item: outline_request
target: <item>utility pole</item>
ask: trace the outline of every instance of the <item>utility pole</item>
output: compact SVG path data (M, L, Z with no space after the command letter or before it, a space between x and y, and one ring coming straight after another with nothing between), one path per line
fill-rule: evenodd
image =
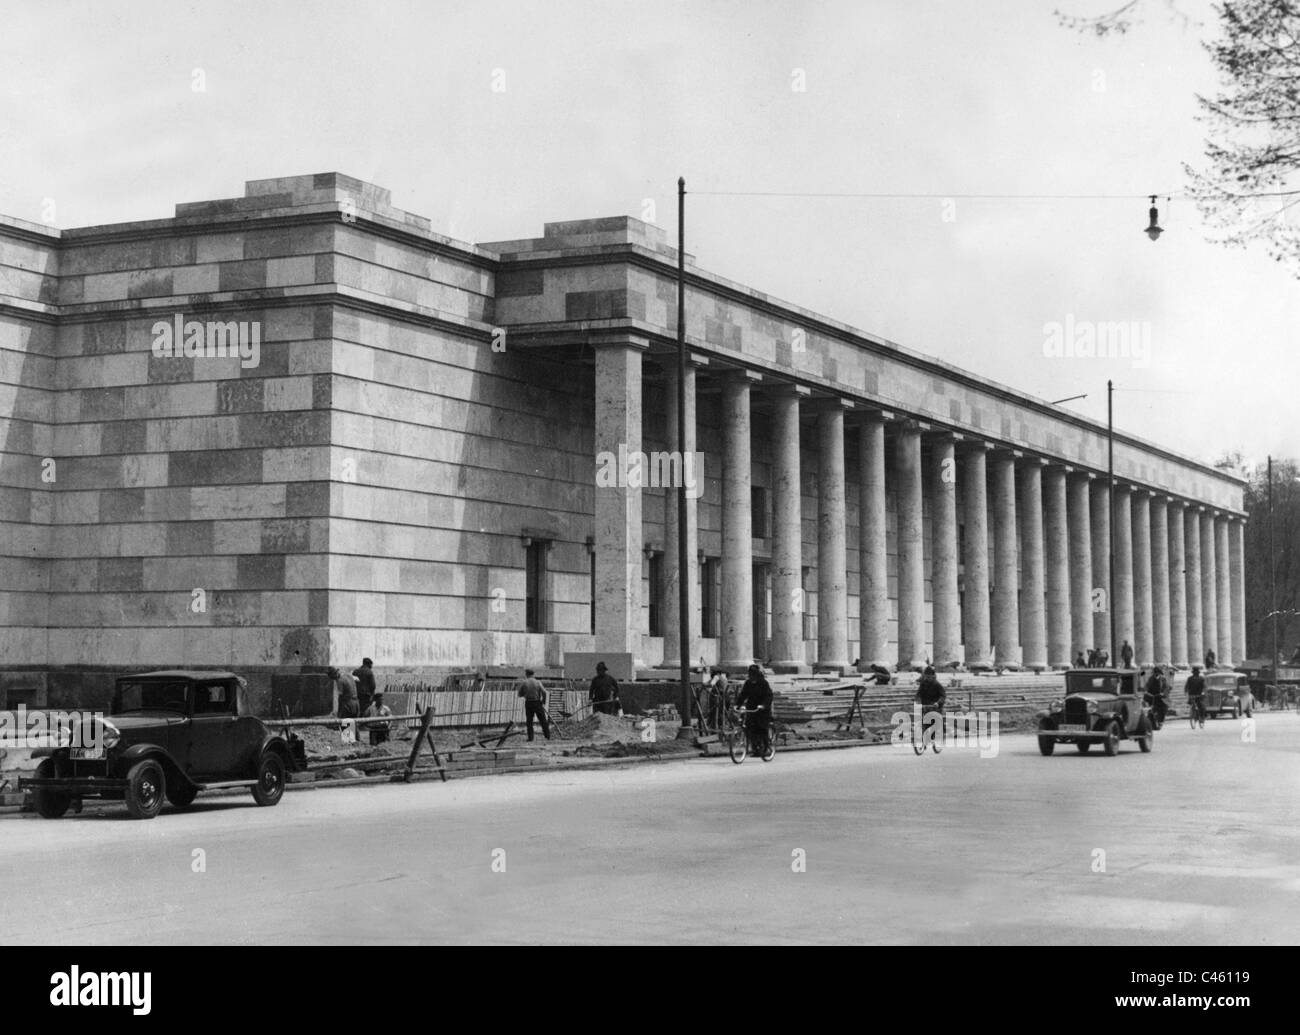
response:
M1118 644L1116 638L1114 588L1115 580L1115 556L1116 548L1114 530L1115 497L1113 419L1113 381L1107 381L1108 442L1108 514L1109 568L1107 602L1110 636L1111 660L1112 666L1118 654Z
M1276 592L1276 559L1274 550L1273 465L1271 455L1268 458L1268 502L1269 524L1270 611L1272 630L1272 655L1273 667L1272 679L1275 684L1279 678L1278 669L1280 664L1278 630L1278 618Z
M677 337L677 426L676 431L678 466L681 478L677 487L679 621L680 651L680 687L679 704L683 731L692 725L692 697L690 679L691 644L690 640L691 616L690 612L689 553L687 535L687 489L685 484L686 406L685 281L684 263L685 251L685 179L679 176L678 192Z

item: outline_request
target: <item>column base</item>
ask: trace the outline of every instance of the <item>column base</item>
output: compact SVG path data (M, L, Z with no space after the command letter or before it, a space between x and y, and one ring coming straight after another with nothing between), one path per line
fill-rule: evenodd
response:
M811 674L812 670L811 666L804 662L790 661L777 661L772 663L768 666L775 674L781 674L806 675Z
M847 674L858 674L850 663L818 663L813 666L813 674L831 674L842 677Z

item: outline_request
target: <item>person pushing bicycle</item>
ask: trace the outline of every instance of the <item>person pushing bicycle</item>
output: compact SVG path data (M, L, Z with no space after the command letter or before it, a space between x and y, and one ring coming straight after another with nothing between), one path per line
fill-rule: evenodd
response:
M750 665L748 671L748 676L735 702L736 709L746 709L745 721L747 733L754 744L766 744L770 735L770 729L773 698L773 692L758 665Z

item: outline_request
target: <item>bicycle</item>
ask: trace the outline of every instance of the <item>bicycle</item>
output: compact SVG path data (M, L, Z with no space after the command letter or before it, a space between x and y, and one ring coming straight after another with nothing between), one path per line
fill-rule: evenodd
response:
M729 754L734 764L742 764L751 749L765 761L769 761L774 757L776 750L775 741L769 728L763 735L760 743L755 743L751 735L745 720L748 715L755 713L763 709L741 709L733 707L729 709L726 717L725 732L728 742Z
M936 712L939 716L937 732L932 725L929 745L936 754L940 753L942 748L944 721L942 707L932 708L921 711L921 721L912 721L911 726L911 742L915 754L919 756L923 754L927 745L924 730L927 724L925 717Z
M1197 696L1189 697L1189 720L1192 728L1196 730L1199 722L1199 727L1203 729L1205 725L1206 717L1206 708L1203 696Z

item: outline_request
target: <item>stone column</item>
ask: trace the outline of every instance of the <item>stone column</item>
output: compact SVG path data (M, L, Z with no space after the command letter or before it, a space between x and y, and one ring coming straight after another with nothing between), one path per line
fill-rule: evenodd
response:
M1152 536L1150 506L1151 493L1144 489L1137 489L1132 496L1132 535L1133 557L1132 571L1134 608L1134 641L1135 662L1139 668L1149 668L1155 661L1154 639L1152 555Z
M1010 453L995 453L992 462L991 487L994 533L993 637L996 663L999 667L1012 669L1021 667L1022 654L1019 639L1019 564L1017 534L1015 456Z
M664 581L662 602L663 668L677 671L681 664L680 621L680 581L678 543L678 505L676 485L664 488L664 548L663 563ZM696 367L688 362L686 369L685 402L686 407L685 444L677 445L677 370L674 362L665 363L666 431L669 448L682 454L682 472L686 453L694 453L696 445ZM686 525L687 533L687 570L685 574L688 588L691 642L687 646L687 663L694 667L700 655L700 590L698 552L698 512L695 499L688 492ZM703 471L693 472L696 477L703 478Z
M805 604L802 584L802 502L799 419L801 395L808 393L793 386L788 386L773 395L772 447L773 459L773 504L774 516L772 570L772 639L771 650L774 669L779 672L806 671L806 661L802 624Z
M1233 654L1232 633L1232 596L1230 580L1230 556L1228 516L1220 514L1214 520L1215 541L1218 629L1217 657L1219 664L1230 666L1237 660Z
M955 440L949 433L933 437L931 464L931 504L932 508L931 555L933 664L937 667L953 665L963 660L960 652L961 622L958 585L959 570L957 517Z
M1115 646L1111 641L1111 610L1114 605L1110 598L1109 574L1111 559L1111 549L1109 525L1110 517L1110 495L1108 481L1098 477L1091 487L1091 540L1093 596L1105 606L1099 610L1093 608L1093 646L1108 653L1113 664L1119 664Z
M1188 664L1187 564L1184 523L1185 506L1182 502L1169 498L1167 505L1168 533L1168 580L1170 647L1170 661L1175 667L1186 668Z
M859 587L859 607L860 669L865 672L872 662L887 666L890 660L887 656L889 611L886 541L885 435L883 417L871 413L859 428Z
M1114 509L1114 581L1115 637L1118 641L1112 654L1112 663L1123 664L1121 655L1124 641L1134 646L1136 662L1134 619L1133 569L1131 496L1129 487L1116 483L1113 505Z
M990 614L988 513L986 473L988 446L977 442L967 450L964 457L963 498L964 530L964 557L963 638L967 668L974 670L988 669L991 663L990 650L992 642Z
M1043 530L1042 471L1045 461L1030 457L1017 473L1021 560L1020 633L1023 667L1041 672L1047 668L1045 577Z
M1047 656L1048 666L1059 669L1068 668L1073 659L1071 648L1070 539L1068 525L1067 485L1067 469L1053 464L1043 471L1043 490Z
M1213 511L1203 508L1199 524L1201 568L1200 590L1201 594L1202 630L1201 654L1193 663L1203 662L1205 654L1212 650L1218 654L1218 609L1217 572L1214 525L1216 520Z
M923 666L925 661L924 598L924 563L922 533L922 482L920 429L910 422L900 428L896 444L897 496L898 600L898 644L900 669L915 669Z
M1068 509L1071 613L1071 633L1070 662L1081 650L1086 658L1089 650L1096 645L1093 623L1092 594L1094 585L1092 551L1092 533L1090 515L1090 486L1093 476L1087 473L1076 473L1070 477L1068 485Z
M1201 507L1191 506L1185 509L1185 551L1186 557L1185 572L1187 632L1188 665L1199 666L1203 664L1202 592L1201 541Z
M851 667L848 656L847 625L846 478L845 470L844 417L845 403L835 400L824 404L817 417L819 438L818 573L818 653L817 670L842 673Z
M1165 497L1153 497L1149 503L1150 517L1151 570L1153 638L1153 661L1164 668L1171 664L1171 628L1167 506Z
M641 659L642 499L641 486L628 486L625 478L613 479L622 484L602 485L598 477L595 493L596 603L596 651L614 653L631 653L636 661ZM601 457L630 457L642 451L642 345L627 341L598 345L595 350L595 445L599 473Z
M753 580L751 490L751 377L738 373L727 376L723 385L723 438L722 562L721 639L719 646L719 663L727 669L742 669L752 662L755 652L753 641Z
M1230 558L1233 658L1239 664L1247 658L1246 641L1244 567L1244 533L1245 517L1234 517L1230 523Z

